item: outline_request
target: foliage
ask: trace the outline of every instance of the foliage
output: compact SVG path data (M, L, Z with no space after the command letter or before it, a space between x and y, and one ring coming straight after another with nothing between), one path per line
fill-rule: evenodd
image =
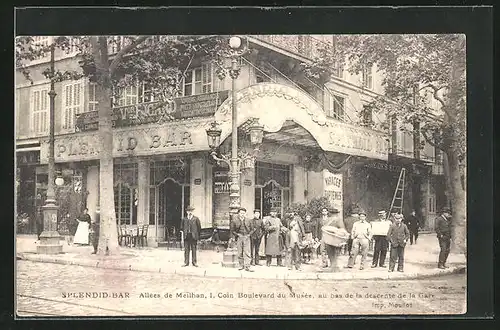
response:
M22 214L18 214L16 218L16 222L17 230L16 229L17 234L25 234L29 233L29 227L30 219L28 214L26 213L20 213Z
M77 219L82 213L85 205L84 201L86 197L86 194L76 192L72 189L72 185L71 184L56 188L56 199L58 203L59 208L58 213L58 230L60 234L67 234L74 235L78 224Z
M310 214L313 218L321 216L321 209L326 208L331 212L336 212L337 210L333 208L331 203L327 197L321 196L323 197L316 197L312 199L307 203L294 203L289 206L285 209L285 214L292 212L296 212L303 220L306 214Z

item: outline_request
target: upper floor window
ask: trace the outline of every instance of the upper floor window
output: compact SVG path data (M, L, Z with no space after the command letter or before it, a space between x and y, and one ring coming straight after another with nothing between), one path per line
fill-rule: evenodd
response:
M205 93L209 93L213 91L212 83L213 77L212 67L211 63L205 63L200 67L194 68L187 71L184 80L184 96L195 95Z
M84 111L84 96L83 87L84 89L83 81L71 81L63 85L62 110L62 125L63 129L73 129L75 122L75 115L80 113Z
M335 62L333 66L333 68L332 72L333 76L337 77L342 79L344 74L343 66L339 63L337 62Z
M337 95L331 95L330 98L330 110L328 114L328 116L332 117L336 119L341 119L341 121L344 117L345 109L345 98L341 96Z
M96 95L96 84L94 83L89 83L88 89L89 87L88 98L88 111L97 111L98 109L97 107L98 103Z
M372 72L373 66L369 64L365 65L362 71L362 79L363 87L365 88L372 89L373 87L373 81Z
M118 52L123 46L124 42L124 37L122 36L113 36L108 39L108 50L109 54L114 54Z
M49 100L48 96L49 86L43 86L32 90L30 96L30 116L31 114L30 123L30 127L32 132L36 134L40 134L47 133L48 131Z
M368 105L363 105L362 114L361 112L362 119L361 117L363 125L371 127L374 124L373 119L373 110L372 106Z
M33 39L33 43L34 45L46 47L50 45L51 39L49 36L34 36Z
M298 51L300 55L307 56L307 57L311 55L311 38L313 37L309 36L299 35L298 38Z
M152 86L146 82L138 82L137 84L124 87L118 89L113 100L112 104L119 107L123 106L127 106L141 103L145 103L149 102L158 101L158 98L154 95ZM95 95L95 88L94 93Z

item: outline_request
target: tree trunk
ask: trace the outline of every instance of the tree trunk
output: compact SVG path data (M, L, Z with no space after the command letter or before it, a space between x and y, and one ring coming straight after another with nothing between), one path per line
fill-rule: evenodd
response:
M466 254L466 193L463 189L461 182L461 176L458 156L452 151L447 152L448 161L449 181L450 181L452 202L453 207L452 212L452 251Z
M114 202L113 163L113 137L110 98L111 90L109 86L96 85L96 93L98 98L99 110L99 132L100 150L99 154L100 162L100 232L98 252L101 255L117 254L119 248L118 241L115 208Z

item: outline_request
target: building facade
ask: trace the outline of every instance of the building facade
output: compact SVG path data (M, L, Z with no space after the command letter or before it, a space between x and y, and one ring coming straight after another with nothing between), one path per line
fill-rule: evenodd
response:
M245 138L248 122L257 117L264 128L264 139L257 156L255 167L244 170L241 176L241 204L249 210L260 208L265 215L272 207L279 207L282 213L291 203L304 203L315 197L328 196L343 217L355 203L366 209L370 216L375 216L378 209L389 209L401 168L406 167L405 212L415 209L422 215L428 228L433 228L432 220L442 198L443 186L442 172L434 148L427 146L422 150L414 150L416 139L395 129L384 130L381 125L384 118L368 117L369 125L360 125L357 119L371 99L382 93L381 78L375 67L356 77L339 68L331 80L321 85L297 74L299 65L313 56L315 43L332 41L332 36L247 36L253 53L241 60L241 71L236 83L236 99L241 150L251 151ZM211 63L198 59L188 69L183 84L183 93L165 112L170 115L170 120L158 122L153 109L163 106L152 97L143 83L128 87L121 93L114 109L115 123L113 138L115 205L118 224L135 225L149 224L149 245L164 241L168 234L178 229L187 204L194 206L204 228L229 225L229 169L212 161L205 131L213 121L219 122L222 132L220 153L230 151L231 119L231 78L219 79ZM58 172L75 197L94 215L99 205L99 169L95 87L87 80L56 82L55 131L55 161ZM35 219L43 202L47 183L48 141L48 91L51 84L40 74L48 65L48 59L41 59L30 66L34 83L26 82L19 72L16 77L16 105L17 213L25 212ZM72 53L56 55L56 66L59 70L79 68L77 57ZM37 42L51 42L43 38Z

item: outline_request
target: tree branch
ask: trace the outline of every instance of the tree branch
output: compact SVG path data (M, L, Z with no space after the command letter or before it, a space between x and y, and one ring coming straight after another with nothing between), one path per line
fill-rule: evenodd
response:
M150 37L151 36L140 36L131 43L120 50L116 55L110 65L109 70L111 74L112 74L122 59L124 55L125 55L131 51L140 44Z
M420 130L422 134L423 135L425 140L432 146L441 150L443 150L442 146L440 145L434 141L434 138L429 136L428 133L427 129L423 128L420 129Z

